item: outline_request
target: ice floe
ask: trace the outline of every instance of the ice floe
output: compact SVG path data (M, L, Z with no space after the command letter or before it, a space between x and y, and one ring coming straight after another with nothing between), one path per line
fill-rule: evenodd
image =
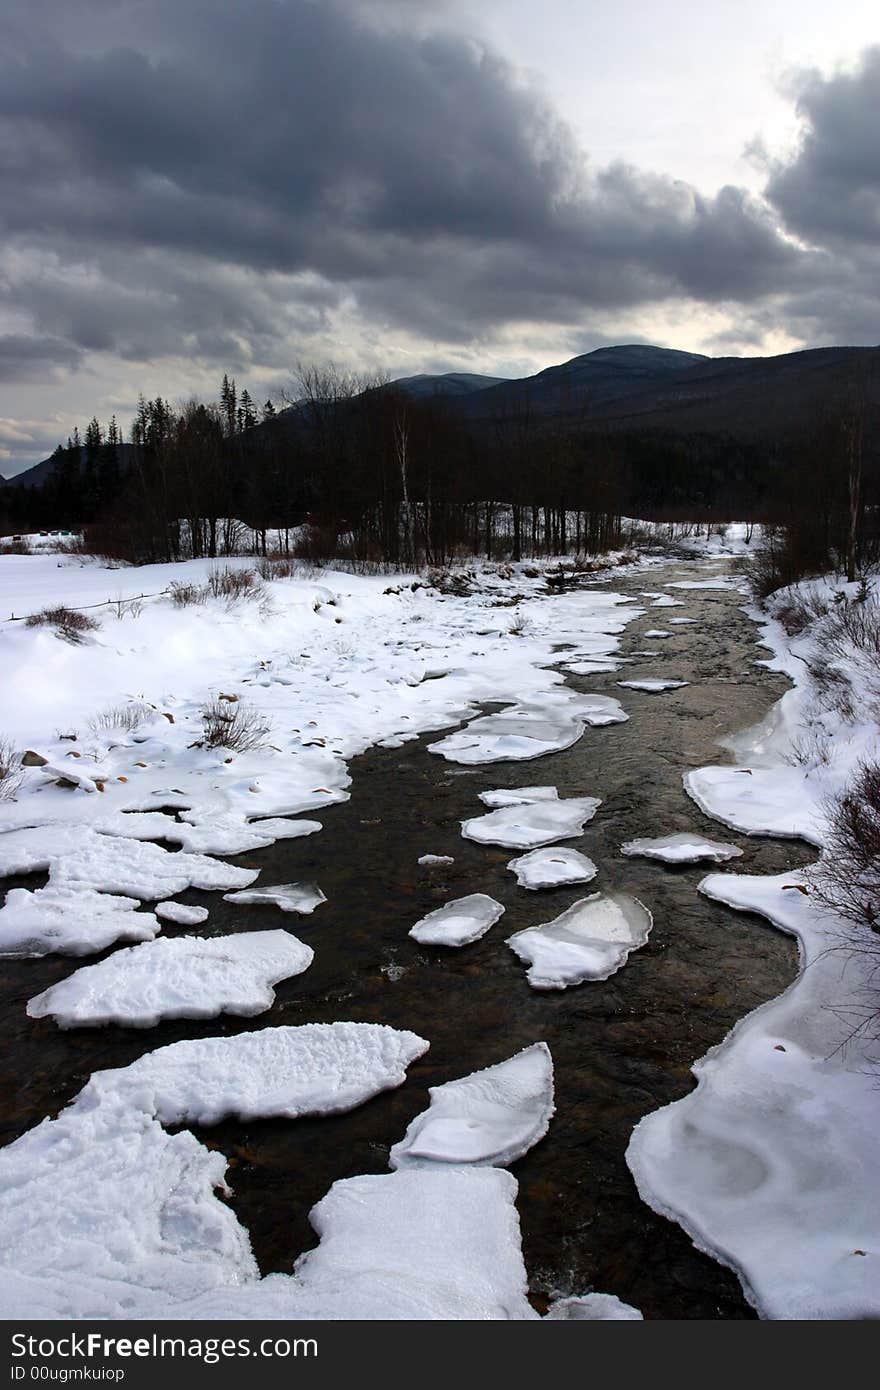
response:
M645 945L653 923L651 913L638 899L622 894L596 894L579 901L551 922L526 929L509 938L507 943L530 967L527 973L528 982L536 989L560 989L589 980L602 981L625 965L629 953Z
M465 729L448 735L439 741L428 745L428 751L460 764L474 765L508 761L529 760L568 748L580 739L585 730L585 721L556 706L537 704L512 706L500 713L481 717L468 724Z
M311 915L317 907L328 900L316 884L304 882L287 884L267 885L259 889L249 889L223 894L225 900L239 904L260 905L272 905L283 911L303 915Z
M212 1018L222 1013L248 1017L267 1011L274 1001L274 984L306 971L314 956L312 949L284 930L276 930L201 938L189 937L163 938L117 951L97 964L82 968L29 1001L26 1011L31 1018L53 1017L61 1028L114 1024L147 1029L165 1018Z
M482 937L501 916L506 908L488 895L476 893L454 900L431 912L412 927L408 935L422 944L439 945L457 947L472 943Z
M802 768L795 766L753 767L708 766L692 770L684 775L684 788L703 812L733 829L752 834L804 839L820 847L824 841L825 815L821 802L817 801L815 785Z
M593 1293L582 1297L569 1297L553 1301L543 1320L643 1320L643 1314L631 1305L624 1303L614 1295Z
M670 864L694 863L704 860L720 863L741 856L743 851L735 845L709 839L695 832L682 832L656 838L638 838L621 844L621 854L630 857L644 857Z
M661 595L654 600L651 606L653 608L669 608L681 606L685 606L682 600L676 599L669 595Z
M153 912L138 911L139 901L130 897L99 893L92 889L69 887L61 885L30 891L21 887L7 891L4 907L0 908L0 956L35 957L55 953L76 956L98 953L117 941L136 942L151 940L160 932L161 924Z
M421 866L440 866L453 864L455 861L453 857L445 855L426 854L418 858L417 863Z
M670 638L672 634L666 630L652 629L643 633L642 636L649 640Z
M690 682L679 680L650 679L646 680L638 680L618 681L617 684L621 687L647 693L660 693L664 691L677 689L687 686Z
M430 1108L415 1117L407 1129L404 1139L392 1147L389 1157L391 1168L438 1163L505 1166L523 1155L546 1134L554 1111L552 1058L548 1046L540 1041L502 1062L443 1085L429 1088Z
M191 926L202 924L208 918L209 912L207 908L193 905L182 904L174 901L158 902L154 909L156 916L163 920L180 925Z
M530 849L550 844L559 839L573 838L581 834L586 823L592 819L601 803L598 798L584 797L532 802L501 807L482 816L462 821L462 837L484 844L495 844L514 849Z
M565 847L555 846L551 848L540 848L509 862L507 868L515 873L518 885L526 889L537 890L589 882L597 875L598 870L592 860L575 850Z
M507 806L523 805L546 801L555 801L559 798L556 786L528 786L526 787L493 789L478 793L479 799L486 805L494 809Z
M230 889L247 886L256 879L259 871L234 867L203 855L168 851L158 845L96 832L91 827L58 824L9 831L0 835L0 877L48 870L52 887L87 888L144 900L158 900L173 896L191 887L205 889Z
M666 620L672 625L690 625L695 624L697 620L689 617L673 617Z

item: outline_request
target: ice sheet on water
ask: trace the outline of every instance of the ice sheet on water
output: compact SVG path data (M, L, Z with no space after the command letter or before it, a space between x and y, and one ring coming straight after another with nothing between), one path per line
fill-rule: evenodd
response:
M525 786L527 787L492 789L479 793L479 799L486 805L493 809L506 806L530 804L545 801L554 801L558 799L558 792L555 786Z
M643 1314L631 1305L625 1303L612 1294L593 1293L582 1297L571 1297L559 1299L553 1302L543 1320L643 1320Z
M418 858L417 863L421 866L440 866L453 864L455 861L453 857L445 855L425 854Z
M306 971L314 956L313 950L287 931L277 930L202 938L189 937L163 938L115 952L100 963L82 968L29 1001L26 1011L31 1018L54 1017L61 1028L114 1024L149 1029L165 1018L212 1018L222 1013L248 1017L267 1011L274 1001L274 984Z
M497 844L509 848L526 850L550 844L557 840L578 837L581 833L585 824L592 819L602 802L597 798L583 797L505 806L483 815L462 822L462 837L484 844Z
M255 880L259 871L233 867L203 855L167 851L156 844L100 833L89 827L72 825L51 825L9 831L0 835L0 877L48 870L52 887L84 888L146 900L157 900L173 896L191 887L206 889L229 889L246 886Z
M455 947L469 944L481 938L501 916L505 910L503 906L488 895L476 893L452 901L428 914L412 927L408 935L422 944L439 945Z
M306 882L298 883L271 885L258 889L249 889L224 894L224 899L234 903L258 905L272 905L283 911L303 915L311 915L318 906L327 901L326 897L316 884Z
M550 848L540 848L509 862L507 868L515 873L518 885L526 889L537 890L589 882L595 877L598 871L592 860L575 850L564 847L557 846Z
M593 694L579 694L576 699L575 709L579 717L592 727L599 727L628 721L629 717L617 699L609 696Z
M294 1118L303 1114L329 1114L349 1110L380 1091L402 1084L407 1066L426 1051L429 1044L415 1034L382 1025L344 1022L268 1028L232 1036L185 1040L146 1054L125 1068L95 1073L81 1095L95 1099L111 1098L148 1113L164 1124L194 1123L212 1125L231 1114L243 1120L270 1117Z
M179 925L192 926L201 924L208 918L209 912L207 908L170 901L157 903L154 909L156 916L163 920L169 921Z
M404 1139L392 1147L389 1158L391 1168L438 1163L505 1166L523 1155L546 1134L554 1109L552 1057L546 1043L539 1042L498 1064L473 1073L461 1079L429 1088L430 1108L416 1116L407 1129Z
M618 681L617 684L621 687L647 693L660 693L664 691L678 689L688 685L687 681L668 679L650 679L646 680L638 680Z
M708 766L690 771L684 775L684 788L703 812L733 829L752 834L804 839L822 848L825 831L825 814L805 770L796 766L754 767Z
M624 966L630 952L646 944L653 922L651 913L638 899L622 894L596 894L579 901L551 922L524 930L509 938L507 943L521 959L530 966L526 977L535 989L559 989L589 980L602 981Z
M693 863L705 860L719 863L742 856L743 851L735 845L709 839L696 832L683 832L656 838L638 838L624 843L621 847L621 854L630 857L645 857L671 864Z
M570 702L547 701L514 705L500 712L475 719L462 730L455 732L428 746L428 751L439 755L450 761L468 765L532 759L570 747L583 735L586 719L572 712Z
M661 595L654 600L651 606L654 608L669 608L681 606L685 606L682 600L676 599L669 595Z
M96 892L92 889L51 885L32 892L21 887L7 891L5 904L0 910L0 956L35 957L55 953L78 956L96 953L119 941L138 942L152 939L161 931L160 923L154 913L137 911L140 905L138 899Z
M163 840L180 845L186 852L225 855L235 855L270 846L280 839L293 839L316 833L323 828L320 822L305 819L269 818L249 820L242 815L231 812L221 813L207 821L191 824L156 811L148 812L119 812L94 822L92 828L100 833L148 841Z

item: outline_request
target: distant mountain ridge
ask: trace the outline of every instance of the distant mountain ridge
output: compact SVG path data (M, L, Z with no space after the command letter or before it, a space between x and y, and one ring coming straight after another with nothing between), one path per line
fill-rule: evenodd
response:
M600 348L524 378L508 379L469 373L419 374L390 383L418 400L437 398L477 427L526 410L536 422L549 426L555 420L566 420L586 430L724 434L754 441L805 428L824 402L833 402L854 366L870 365L873 377L880 381L880 348L832 346L766 357L715 357L645 344L626 344ZM10 479L0 479L0 486L38 487L51 472L53 461L50 457ZM258 428L283 428L289 410ZM131 446L123 445L121 460L124 469Z

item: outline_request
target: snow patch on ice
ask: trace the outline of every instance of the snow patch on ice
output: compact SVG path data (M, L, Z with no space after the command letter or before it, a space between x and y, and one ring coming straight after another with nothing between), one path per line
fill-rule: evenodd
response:
M638 838L624 843L621 847L621 854L630 857L644 857L672 864L692 863L707 860L719 863L741 856L743 851L737 846L709 839L695 832L683 832L657 838Z
M502 807L482 816L462 821L462 837L483 844L494 844L516 849L528 849L550 844L559 839L574 838L582 833L584 825L592 819L601 803L600 798L584 797L535 802Z
M651 913L638 899L622 894L596 894L579 901L551 922L524 930L509 938L507 943L520 959L529 964L527 979L534 989L560 989L589 980L602 981L624 966L630 953L645 944L653 924Z
M643 1314L631 1305L624 1303L614 1295L593 1293L582 1297L568 1297L553 1301L543 1320L643 1320Z
M579 852L569 848L556 846L551 848L540 848L509 862L507 868L516 874L518 886L532 890L538 890L589 882L597 875L598 870L593 861Z
M422 944L458 947L474 942L486 934L494 923L503 915L506 908L488 895L476 893L452 901L428 914L412 927L408 935Z
M303 882L287 884L267 885L259 889L248 889L224 894L224 900L239 904L260 905L272 905L283 911L303 915L311 915L317 907L328 900L316 884Z
M4 906L0 910L0 957L38 957L53 953L80 956L99 952L118 941L136 942L152 940L162 928L155 913L138 911L139 901L130 897L99 893L92 889L59 885L32 891L22 888L8 890Z
M687 686L690 682L679 680L651 679L647 680L638 680L618 681L617 684L621 687L647 693L660 693L664 691L677 689Z
M179 903L174 901L167 901L156 904L154 911L158 918L181 925L190 926L198 925L207 920L209 913L207 908Z

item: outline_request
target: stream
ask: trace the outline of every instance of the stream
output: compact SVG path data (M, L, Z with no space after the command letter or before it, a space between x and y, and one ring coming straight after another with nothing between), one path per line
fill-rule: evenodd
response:
M682 790L682 773L691 767L730 760L715 740L760 720L788 683L755 662L766 655L734 589L669 590L687 606L656 610L642 594L669 581L723 574L728 561L684 561L615 573L611 588L640 600L646 611L621 636L622 655L649 645L660 653L606 674L567 677L573 689L617 696L631 717L626 724L588 730L575 746L537 761L462 768L424 750L440 733L352 760L351 801L322 810L323 833L241 856L231 862L261 867L260 884L314 879L329 898L312 917L296 918L270 908L235 906L212 894L189 891L179 899L211 908L201 935L284 926L315 947L315 962L305 974L277 985L275 1007L257 1019L175 1020L145 1032L114 1027L61 1032L51 1020L28 1020L26 1001L83 963L55 957L4 962L0 987L0 1142L6 1143L68 1102L96 1069L126 1065L144 1052L183 1038L230 1034L267 1026L348 1019L410 1028L431 1041L429 1053L410 1067L407 1083L342 1116L291 1121L228 1122L194 1130L201 1142L229 1156L230 1204L248 1230L262 1272L290 1271L298 1255L316 1243L307 1212L337 1178L387 1170L387 1150L428 1102L427 1088L503 1060L534 1041L546 1040L554 1057L557 1112L546 1138L510 1169L521 1184L518 1202L532 1302L542 1312L552 1295L606 1291L660 1319L753 1318L734 1273L694 1249L685 1233L641 1203L623 1156L637 1120L693 1088L691 1064L725 1036L740 1017L785 989L798 969L795 943L756 916L732 912L697 895L696 885L714 866L668 867L618 853L624 840L696 829L743 847L735 872L775 874L811 861L815 853L799 842L746 838L705 818ZM603 805L580 839L567 842L595 860L600 874L590 887L527 893L504 867L517 852L464 841L458 822L483 811L479 790L552 782L563 796L601 796ZM580 897L597 890L633 893L655 914L649 943L608 981L552 992L534 992L504 939L515 931L555 917ZM459 950L420 947L406 935L417 919L448 900L480 890L503 902L507 913L482 940ZM617 679L686 679L687 687L657 695L617 688ZM696 618L664 641L646 641L646 630L666 627L669 616ZM454 856L452 865L420 867L416 860L425 853ZM3 883L33 887L45 879L32 876Z

